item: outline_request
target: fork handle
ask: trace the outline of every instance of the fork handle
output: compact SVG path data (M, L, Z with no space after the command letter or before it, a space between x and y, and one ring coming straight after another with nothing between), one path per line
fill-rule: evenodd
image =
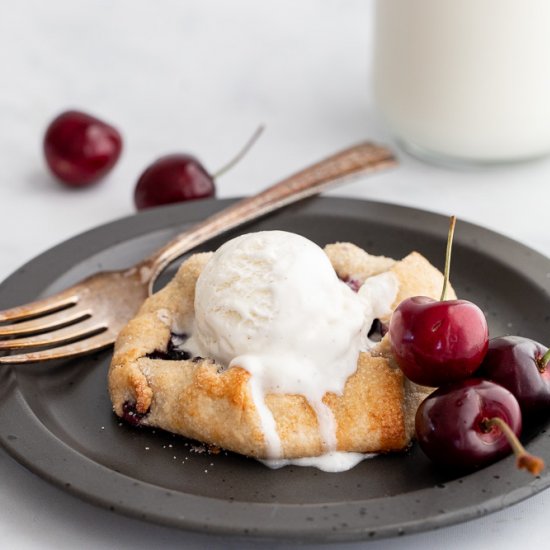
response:
M396 165L397 161L391 151L385 147L367 142L348 148L304 169L257 194L243 199L208 217L177 236L156 252L144 260L143 264L150 268L150 287L158 275L167 265L189 250L222 233L301 199L318 194L330 186L346 181L365 173L378 171Z

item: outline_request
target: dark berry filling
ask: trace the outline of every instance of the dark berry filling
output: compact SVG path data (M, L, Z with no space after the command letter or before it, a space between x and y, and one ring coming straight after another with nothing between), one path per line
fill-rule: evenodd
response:
M187 351L181 348L181 346L187 339L189 335L183 334L178 334L172 333L169 341L168 342L166 350L156 350L146 356L149 358L154 359L171 360L175 361L182 360L187 360L191 358L191 354Z
M369 339L377 342L381 340L388 331L388 325L380 320L381 319L376 318L373 322L369 331L368 334Z
M362 282L350 276L340 278L343 282L347 284L354 292L358 292L358 291L362 285Z
M141 425L141 420L145 417L147 413L141 413L136 410L136 404L128 401L123 402L123 408L122 417L127 423L134 427L137 427Z

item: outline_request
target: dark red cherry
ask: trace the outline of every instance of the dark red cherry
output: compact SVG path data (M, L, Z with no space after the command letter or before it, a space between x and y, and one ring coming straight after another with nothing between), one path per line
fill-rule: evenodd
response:
M191 155L183 154L174 154L159 158L148 167L139 178L134 193L134 201L138 210L183 201L213 197L216 191L214 180L197 159Z
M65 111L52 121L46 131L43 142L43 146L46 162L53 174L61 181L70 187L83 187L98 181L112 169L121 154L122 146L122 137L116 129L103 121L85 113L77 111Z
M550 371L549 358L544 355L548 352L548 348L533 340L518 336L504 336L491 339L489 343L488 351L481 366L476 375L493 381L505 387L514 394L519 403L525 418L532 418L538 415L545 416L550 414Z
M481 364L488 347L488 328L485 316L478 306L466 300L457 300L437 301L427 297L417 296L405 300L398 305L391 318L389 328L392 350L399 366L405 375L415 383L428 386L439 386L446 383L464 379L471 375Z
M134 191L134 201L137 209L139 210L162 205L212 197L216 194L215 179L232 168L248 151L264 130L261 125L244 146L232 160L211 176L195 156L183 153L168 155L158 159L149 166L139 178Z
M494 461L508 454L512 451L504 432L492 419L498 418L508 425L516 436L520 435L522 424L520 408L518 402L510 392L501 386L492 382L480 379L470 379L441 387L424 400L417 411L415 424L418 441L422 449L433 461L443 465L467 469L477 468Z
M405 375L415 383L428 386L436 386L465 379L479 367L487 350L488 342L488 328L486 318L478 306L466 300L445 300L449 277L452 246L456 217L451 215L447 243L442 293L439 301L423 296L417 296L406 299L398 305L390 320L389 331L392 350L399 366Z

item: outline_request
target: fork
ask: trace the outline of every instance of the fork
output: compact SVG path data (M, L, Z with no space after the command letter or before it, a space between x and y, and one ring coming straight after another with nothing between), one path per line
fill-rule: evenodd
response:
M144 300L151 294L154 282L160 274L172 261L206 241L227 231L301 199L318 194L330 186L368 172L375 172L393 166L397 163L391 151L385 147L371 143L362 143L339 152L269 187L258 194L241 200L195 224L139 263L124 270L99 272L52 296L0 312L0 365L38 362L82 355L104 348L112 344L123 327L137 312ZM13 350L19 350L17 354L5 354Z

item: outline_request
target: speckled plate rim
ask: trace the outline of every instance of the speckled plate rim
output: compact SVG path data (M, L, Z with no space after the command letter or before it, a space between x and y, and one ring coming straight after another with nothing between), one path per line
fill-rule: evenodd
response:
M550 475L547 469L540 477L532 478L514 469L511 457L489 467L440 486L391 496L347 503L343 494L341 502L325 504L291 504L234 502L172 491L132 478L94 462L51 433L35 415L18 389L12 367L0 371L0 443L15 459L42 478L87 501L123 514L166 525L200 532L261 538L327 542L358 540L395 536L438 528L485 515L520 501L550 486ZM75 237L43 253L16 271L0 285L0 290L14 289L14 300L31 298L17 295L18 282L23 278L34 278L44 284L53 281L77 262L116 243L155 231L173 227L180 229L184 224L199 220L233 201L229 200L208 200L151 210L104 225ZM330 197L312 199L289 208L295 216L310 215L374 220L408 230L435 235L444 240L440 229L446 225L445 216L411 208L370 201ZM511 269L517 270L546 296L549 292L550 260L537 252L504 236L472 224L462 222L457 242L496 259ZM529 451L545 456L550 455L550 435L544 430L529 442ZM498 483L490 498L482 498L476 490L491 477ZM429 516L422 513L424 503L430 501L430 509L434 509L434 498L438 504L438 512ZM367 521L367 511L373 507L377 510L377 522ZM9 436L15 430L28 436L22 440ZM505 477L507 482L498 484Z

